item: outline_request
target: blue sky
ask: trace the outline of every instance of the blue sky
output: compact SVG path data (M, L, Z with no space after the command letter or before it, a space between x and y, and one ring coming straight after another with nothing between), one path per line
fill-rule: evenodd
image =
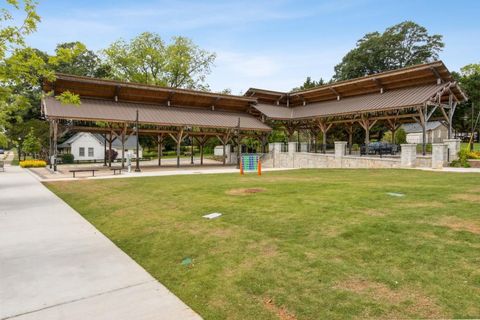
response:
M217 53L217 59L207 81L215 92L229 87L236 94L246 91L250 87L258 87L275 90L288 90L301 84L306 76L328 79L332 76L334 67L365 33L373 31L382 31L387 27L405 20L412 20L424 26L432 33L443 34L446 46L440 57L451 71L469 63L480 63L480 0L434 1L408 0L396 1L382 0L304 1L299 0L213 1L183 0L179 1L147 0L128 1L116 0L95 1L39 0L39 10L42 20L37 32L28 39L28 44L51 53L57 43L77 40L86 44L91 50L100 50L118 38L128 39L144 31L156 32L166 40L175 35L187 36L203 48Z

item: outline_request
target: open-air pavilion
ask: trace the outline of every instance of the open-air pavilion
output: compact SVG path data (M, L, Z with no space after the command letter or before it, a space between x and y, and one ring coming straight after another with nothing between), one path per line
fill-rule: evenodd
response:
M144 135L153 136L158 146L158 164L161 164L163 144L167 137L173 138L177 147L177 167L180 163L180 147L186 136L195 139L200 149L200 160L203 165L203 147L210 138L215 137L223 144L224 154L226 146L231 140L239 142L240 137L253 137L259 139L265 148L267 141L267 134L272 129L249 112L256 100L248 97L219 94L191 90L177 89L68 75L58 74L54 82L45 82L44 87L45 92L52 92L54 96L46 97L42 102L42 111L51 126L51 153L55 155L57 139L68 132L88 132L105 134L110 150L113 139L119 139L123 145L130 135ZM54 97L66 91L73 92L81 97L81 105L63 104ZM124 167L124 157L122 153L122 167Z
M232 141L239 153L242 137L254 137L261 142L262 152L266 152L269 132L276 126L284 129L289 139L298 131L308 131L315 140L315 153L317 149L316 137L322 132L322 150L325 151L328 131L334 126L340 126L345 129L346 137L351 148L354 125L360 125L365 132L365 142L367 146L370 140L370 131L374 125L382 122L394 133L403 123L417 121L425 131L426 123L433 120L441 120L449 129L449 138L452 134L452 121L456 106L467 98L442 61L429 63L371 75L321 86L308 90L293 92L281 92L251 88L242 96L236 96L191 90L170 88L61 74L57 75L54 82L44 82L44 91L53 93L42 101L42 112L51 125L51 154L56 155L57 139L67 132L91 132L104 134L110 145L115 138L124 143L131 134L154 136L158 146L159 166L162 158L162 148L165 138L170 137L176 142L178 166L182 141L188 136L196 140L203 160L203 147L209 138L216 137L222 143L225 156L225 146ZM62 104L54 97L66 91L78 94L81 99L81 106ZM423 140L423 153L427 143Z
M358 124L364 129L366 145L370 140L370 131L375 124L383 121L392 132L392 139L402 123L415 121L419 123L425 132L426 123L433 120L440 120L449 128L449 139L452 134L452 120L457 104L467 98L442 62L438 61L431 63L370 75L364 77L330 84L307 90L287 93L251 88L246 92L246 96L257 98L257 103L254 107L258 111L258 115L268 120L282 124L289 138L298 130L310 131L312 137L317 137L320 131L323 138L322 149L325 150L327 135L331 127L335 125L342 126L345 130L350 147L352 145L353 127ZM426 140L423 140L423 152L425 153Z

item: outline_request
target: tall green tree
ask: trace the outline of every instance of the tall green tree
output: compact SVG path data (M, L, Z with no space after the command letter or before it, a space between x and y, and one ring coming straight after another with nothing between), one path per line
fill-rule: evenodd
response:
M50 56L40 50L28 47L19 47L13 50L9 56L0 61L0 75L1 79L0 104L0 126L10 139L14 140L27 133L20 133L17 128L29 129L18 125L26 121L39 118L40 114L40 101L43 94L41 87L42 79L54 79L56 69L59 65L66 66L84 52L85 48L82 44L57 51L55 55ZM66 93L59 98L60 99L67 97L68 102L79 104L77 95ZM45 122L43 126L48 126Z
M454 116L453 125L456 130L462 132L471 132L472 130L477 131L480 137L480 129L478 126L474 128L476 120L480 111L480 63L472 63L474 64L469 64L461 68L459 73L453 73L454 78L459 82L461 87L469 98L469 100L458 105Z
M3 148L7 147L8 145L8 140L7 136L3 133L0 132L0 147Z
M12 120L21 121L23 116L27 109L28 103L28 97L19 93L18 80L30 82L32 79L27 73L38 64L38 56L30 52L25 54L21 58L16 60L16 64L6 69L7 60L11 61L11 56L20 50L25 47L25 37L34 32L41 19L36 12L37 1L27 0L22 1L8 0L3 5L0 14L0 132L4 133Z
M56 47L54 57L60 57L69 56L69 59L62 59L54 64L53 67L54 71L61 73L102 78L106 78L111 77L111 73L110 66L104 63L96 53L89 49L82 43L77 41L75 42L69 42L58 44Z
M326 84L326 82L321 77L319 81L311 80L313 79L309 76L308 76L302 85L298 87L293 88L291 91L294 92L303 90L310 89Z
M373 32L367 34L357 42L356 47L346 54L338 65L335 66L335 71L334 80L345 80L409 66L433 61L438 59L439 53L444 46L441 35L436 34L430 35L425 27L419 25L411 21L406 21L388 28L383 33L377 32Z
M210 73L210 69L215 59L215 54L211 53L200 48L189 39L182 37L173 37L171 44L166 44L160 36L156 33L144 32L127 42L122 39L115 42L103 51L107 64L111 67L113 78L135 82L180 88L203 89L207 89L205 82L205 77Z
M33 155L36 159L36 155L41 151L42 147L40 140L35 134L34 128L30 128L30 130L25 139L23 143L23 150L25 153L29 153Z
M37 2L34 0L25 0L21 1L17 0L6 0L0 12L0 59L4 59L7 54L17 48L25 45L25 37L30 34L36 31L37 25L40 21L40 17L36 12ZM21 21L18 23L14 20L20 16Z

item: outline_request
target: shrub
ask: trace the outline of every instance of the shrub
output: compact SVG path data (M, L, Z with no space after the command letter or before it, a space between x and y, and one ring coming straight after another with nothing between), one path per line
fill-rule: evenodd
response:
M480 159L480 151L469 151L467 155L467 159L472 159L476 160Z
M156 150L144 150L143 153L143 157L146 158L154 158L158 156L158 151Z
M106 159L109 160L111 158L112 163L117 158L118 154L118 152L116 150L112 149L111 150L107 150L106 154L105 155Z
M44 167L46 166L46 162L42 160L27 160L23 161L19 161L21 162L19 163L22 168L35 168Z
M62 161L65 164L73 164L74 162L74 155L72 154L63 154L61 155Z
M470 167L470 164L468 163L468 159L476 159L470 157L475 156L477 155L471 155L476 153L475 152L471 152L467 149L461 149L458 153L458 160L456 160L452 161L451 166L456 167Z
M397 144L401 144L406 143L406 133L404 129L402 128L401 128L397 130L395 134L395 139L394 143ZM382 141L383 142L391 143L392 141L392 133L391 131L387 131L383 136Z

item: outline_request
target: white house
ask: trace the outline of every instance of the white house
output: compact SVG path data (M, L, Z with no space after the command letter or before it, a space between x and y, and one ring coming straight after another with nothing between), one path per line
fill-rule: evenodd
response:
M59 153L69 153L73 154L75 160L103 160L105 155L105 140L102 134L82 133L77 133L63 143L58 145ZM125 155L129 152L134 159L136 156L136 136L130 136L125 145ZM112 149L118 153L117 159L121 157L121 153L122 147L120 139L115 139L112 143ZM139 152L139 156L143 157L143 150L140 145ZM107 150L108 148L108 140L107 142Z
M448 128L439 121L434 121L426 123L426 143L439 143L443 142L443 140L448 138ZM406 124L403 124L402 127L405 130L407 143L418 144L423 143L423 130L421 125L417 123L410 123Z

